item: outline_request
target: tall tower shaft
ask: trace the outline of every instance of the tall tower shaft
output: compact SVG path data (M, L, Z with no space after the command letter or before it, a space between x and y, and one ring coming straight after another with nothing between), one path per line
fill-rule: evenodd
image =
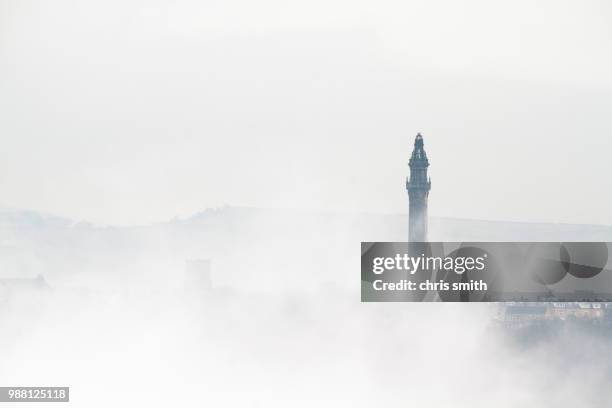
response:
M422 135L418 133L415 140L413 152L409 161L410 175L406 182L406 187L409 198L409 242L427 242L428 218L427 212L428 206L428 196L431 186L431 182L427 174L429 163L424 147Z

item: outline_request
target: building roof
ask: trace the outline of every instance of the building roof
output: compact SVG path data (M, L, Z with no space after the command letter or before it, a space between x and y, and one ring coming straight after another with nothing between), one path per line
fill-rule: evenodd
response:
M519 315L542 315L546 313L547 309L547 305L530 305L520 306L506 306L506 314Z
M39 274L36 278L16 278L0 279L0 287L10 290L42 290L50 288L43 276Z

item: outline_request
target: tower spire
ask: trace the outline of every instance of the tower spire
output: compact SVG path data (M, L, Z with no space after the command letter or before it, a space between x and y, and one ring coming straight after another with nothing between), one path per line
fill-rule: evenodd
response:
M424 142L421 134L417 133L414 144L414 148L409 161L410 175L406 182L406 187L409 198L409 241L414 242L423 242L427 241L427 218L428 196L431 187L431 183L427 174L429 163L424 147Z

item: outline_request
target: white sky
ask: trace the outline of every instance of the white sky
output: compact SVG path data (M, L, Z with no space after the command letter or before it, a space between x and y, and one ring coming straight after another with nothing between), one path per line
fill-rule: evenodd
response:
M407 196L403 185L414 135L422 131L431 163L431 215L503 220L612 224L612 193L609 188L612 126L612 3L604 1L356 1L152 1L0 0L0 205L33 209L101 223L134 224L165 220L221 204L377 212L407 212Z

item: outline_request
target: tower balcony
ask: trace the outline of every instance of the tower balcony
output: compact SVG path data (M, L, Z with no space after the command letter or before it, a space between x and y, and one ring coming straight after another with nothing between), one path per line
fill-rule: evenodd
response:
M410 191L411 190L427 190L427 191L431 189L431 181L423 182L411 182L409 178L407 178L406 181L406 189Z

